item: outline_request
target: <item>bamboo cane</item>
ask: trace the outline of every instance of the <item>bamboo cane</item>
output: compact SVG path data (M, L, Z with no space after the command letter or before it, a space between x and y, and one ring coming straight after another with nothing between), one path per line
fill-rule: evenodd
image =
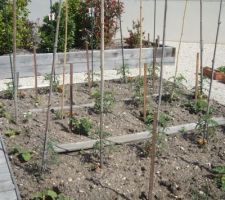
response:
M212 88L214 74L215 64L215 60L217 48L219 34L220 28L221 22L222 24L221 20L222 6L223 0L220 0L220 4L218 20L217 28L216 37L215 43L213 56L212 63L212 73L210 81L209 91L207 101L207 115L209 115L210 109L210 103ZM208 140L208 128L209 128L207 124L206 128L206 132L205 132L206 134L204 138Z
M165 46L166 30L167 14L167 0L165 0L164 13L163 31L162 50L161 60L160 73L159 90L158 95L159 93L159 97L157 111L157 121L159 121L160 110L162 98L163 86L163 77L164 61ZM157 131L158 133L158 130Z
M141 78L142 70L142 43L143 41L142 32L143 26L142 28L143 24L143 15L142 17L143 13L142 15L143 9L143 0L140 0L140 46L139 61L139 78Z
M187 10L188 0L185 1L185 5L184 12L182 22L181 34L180 36L178 48L177 52L176 65L174 79L173 90L171 96L171 100L173 97L174 93L174 89L176 82L177 75L178 73L179 61L179 57L180 53L181 45L182 40L184 31L184 27L186 15Z
M104 4L104 0L101 0L101 89L101 105L100 122L100 168L104 167L103 166L103 157L102 153L103 147L102 141L103 131L103 118L104 106L103 108L104 100L104 11L105 13Z
M199 92L198 87L198 83L199 69L199 53L197 53L196 58L196 73L195 88L195 99L197 103L198 98L198 94Z
M16 67L16 56L17 46L16 42L17 28L17 1L15 0L13 0L13 63L14 79L14 96L15 112L15 122L17 125L18 119L18 100L17 96L18 90L17 80L16 71L17 70Z
M73 64L70 64L70 118L74 117L73 116ZM70 130L72 133L72 128L71 123L69 124Z
M38 91L37 86L38 88L37 83L37 66L36 51L36 46L34 43L33 52L34 66L34 70L35 84L35 98L37 101L38 97Z
M156 0L154 0L154 21L153 34L153 43L155 41L156 37L156 14L157 8L157 4Z
M203 19L202 21L203 17L203 4L202 0L200 0L200 93L202 96L203 92L203 52L204 54L203 50L204 52L203 41Z
M60 0L59 5L59 11L57 19L57 24L55 38L54 48L53 57L52 67L51 72L50 83L50 87L48 100L47 115L45 130L44 141L44 145L42 161L42 173L46 170L47 164L46 165L47 155L47 147L48 141L49 123L50 118L51 100L52 95L53 81L53 77L55 70L56 56L58 44L59 31L59 27L61 15L62 5L62 0Z
M146 120L147 110L147 69L148 67L146 63L144 65L144 107L143 111L144 115L144 122Z
M122 25L121 14L119 14L120 31L121 46L122 60L122 69L123 77L123 81L126 82L126 73L125 69L124 56L124 51L123 38ZM118 0L118 7L120 7L120 0Z
M68 0L65 0L65 34L64 51L64 56L63 73L63 81L62 88L61 105L61 118L65 117L64 116L64 106L65 102L64 104L65 88L65 71L67 59L67 50L68 34Z
M89 42L85 41L86 52L87 64L87 69L88 83L89 95L91 95L91 82L90 77L91 79L90 75L90 71L89 58L89 52L88 43Z
M157 136L158 135L157 132L157 125L158 127L157 120L157 115L159 114L155 113L154 114L153 128L152 135L152 140L150 150L151 154L150 159L150 168L149 185L149 191L148 196L149 198L147 199L151 200L153 199L153 195L154 181L155 164L156 152Z

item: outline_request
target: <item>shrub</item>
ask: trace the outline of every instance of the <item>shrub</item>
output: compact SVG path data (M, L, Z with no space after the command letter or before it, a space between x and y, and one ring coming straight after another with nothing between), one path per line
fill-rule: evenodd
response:
M77 16L78 21L77 19L78 25L77 23L78 30L81 30L77 34L78 37L75 37L79 40L84 34L86 38L89 36L92 29L92 20L93 20L88 14L88 9L92 7L96 8L95 9L94 24L94 47L99 49L100 45L101 33L101 21L100 17L101 13L100 14L101 8L101 1L99 0L87 0L82 3L81 4L79 13L81 13L81 15ZM117 0L105 0L105 20L104 18L105 26L105 44L106 46L111 44L112 40L112 39L115 35L117 30L118 30L118 16L121 15L124 9L124 5L121 1L119 5ZM75 42L80 46L79 41Z
M32 23L28 21L28 13L27 5L29 4L30 0L17 0L17 48L30 50L31 49L33 45L32 30ZM0 45L0 55L6 54L11 52L12 50L13 26L13 10L12 1L1 1L1 5L2 9L0 9Z
M104 113L108 113L111 112L113 107L115 103L115 98L112 92L106 91L104 92L103 105L103 111ZM96 90L92 96L94 98L95 102L94 106L94 110L96 113L100 113L101 111L101 95L99 90Z
M221 72L225 73L225 66L222 66L217 69L217 70Z
M55 32L57 23L56 20L49 20L49 16L45 16L43 22L43 24L40 28L40 35L41 41L38 50L40 52L53 52L55 36ZM80 4L78 0L68 0L68 8L69 6L68 15L68 37L67 48L70 49L74 47L76 27L76 15L78 15L78 9ZM58 51L62 51L64 50L65 36L65 3L63 3L62 8L60 23L59 36L58 47ZM55 13L55 19L57 19L58 15L59 8L59 4L57 1L52 7L52 12Z
M140 21L133 21L132 24L132 29L128 29L129 36L130 37L126 38L125 42L126 42L129 48L135 48L140 47L140 39L141 35L140 30ZM144 36L145 32L142 32L143 40L144 38Z
M88 136L93 126L91 121L89 119L85 118L78 119L74 117L72 117L69 119L69 123L72 129L72 131L77 132L80 134L86 135Z

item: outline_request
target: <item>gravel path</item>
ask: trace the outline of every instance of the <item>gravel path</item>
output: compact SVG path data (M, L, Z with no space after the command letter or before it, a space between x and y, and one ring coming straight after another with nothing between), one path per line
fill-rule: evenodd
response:
M189 88L187 89L191 89L194 87L195 81L196 56L196 53L199 52L199 43L182 43L180 52L179 63L179 67L178 74L182 74L188 81L184 84ZM216 100L221 104L225 105L225 97L224 93L225 89L225 84L221 83L217 81L213 81L212 98ZM204 55L203 59L204 63L204 66L211 66L214 48L214 44L204 44ZM222 65L225 65L225 45L218 45L217 49L216 60L215 64L216 68ZM23 89L26 88L32 88L34 85L34 78L20 78L19 88ZM174 75L175 69L175 65L166 65L164 72L164 78L168 79ZM118 77L115 70L106 70L105 73L105 80L113 79ZM79 83L84 82L86 77L84 73L76 73L74 76L74 82ZM38 77L38 87L48 86L48 82L44 81L42 77ZM5 89L6 87L5 83L9 82L9 80L0 80L0 91ZM130 71L132 76L138 75L139 71L138 69L131 69ZM167 42L167 45L178 47L178 42ZM66 75L66 83L69 83L69 77L70 76ZM62 78L60 75L59 78L60 82L62 82ZM205 83L205 87L207 88L208 83Z

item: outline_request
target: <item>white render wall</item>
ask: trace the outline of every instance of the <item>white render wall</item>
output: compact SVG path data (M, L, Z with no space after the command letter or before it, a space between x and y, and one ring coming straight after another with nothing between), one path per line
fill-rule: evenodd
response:
M168 0L168 9L167 28L167 32L166 39L170 41L178 41L180 36L181 26L184 8L185 0ZM215 39L217 23L219 7L219 0L203 0L203 19L204 43L214 43ZM188 8L185 23L183 42L199 42L199 0L188 0ZM122 0L125 5L125 11L122 17L123 23L123 28L124 36L127 36L127 28L131 28L132 24L132 20L139 19L139 4L140 0ZM144 28L145 32L150 34L151 40L153 33L153 10L154 0L143 0L143 6ZM44 16L48 14L49 10L49 0L32 0L30 7L31 14L30 15L30 19L35 20ZM162 37L163 16L164 8L164 0L157 0L157 28L156 33ZM221 17L222 21L219 39L219 43L225 43L225 5L223 5L223 13ZM53 0L54 3L57 0ZM117 38L120 36L117 34Z

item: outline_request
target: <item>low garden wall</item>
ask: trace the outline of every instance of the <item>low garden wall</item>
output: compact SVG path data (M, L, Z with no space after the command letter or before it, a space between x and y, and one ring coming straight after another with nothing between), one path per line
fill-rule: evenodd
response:
M34 76L34 58L33 54L28 54L26 55L17 55L16 59L17 71L20 77L30 77ZM87 62L86 51L78 51L76 52L69 52L67 55L67 62L66 73L70 72L69 71L69 64L72 63L74 64L74 71L75 73L87 71ZM121 49L110 49L105 51L105 69L107 70L120 68L122 64L122 56ZM47 53L43 54L37 54L36 58L37 60L37 68L38 76L42 76L51 72L52 57L52 53ZM139 53L140 49L138 48L136 49L124 49L124 56L125 64L132 68L138 67L139 59ZM0 56L0 80L4 79L11 78L10 60L9 56ZM165 54L164 64L173 64L175 61L175 57L176 49L173 47L165 47ZM143 63L152 63L153 57L153 48L143 48ZM64 53L58 53L56 57L56 74L61 74L63 65ZM94 71L99 71L100 65L100 50L94 50L93 55L93 65ZM159 62L161 57L162 51L162 47L159 47L156 54L157 62ZM92 65L91 57L91 51L89 51L90 70Z

